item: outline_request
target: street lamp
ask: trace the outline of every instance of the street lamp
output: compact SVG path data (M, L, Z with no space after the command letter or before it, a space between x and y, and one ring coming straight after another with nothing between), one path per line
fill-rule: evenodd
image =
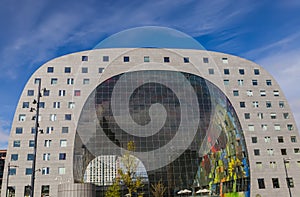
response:
M6 183L6 193L5 197L7 197L8 191L9 178L10 172L10 168L13 167L19 167L15 165L11 165L9 162L8 164L8 169Z
M290 180L288 175L287 166L286 168L286 163L289 163L287 162L291 160L288 158L283 158L284 167L285 171L286 179L287 184L289 193L289 197L293 197L292 196L290 185Z

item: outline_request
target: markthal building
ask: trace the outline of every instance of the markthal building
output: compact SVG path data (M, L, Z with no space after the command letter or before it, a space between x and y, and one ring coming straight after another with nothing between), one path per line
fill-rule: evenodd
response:
M295 196L300 193L300 140L295 121L284 94L272 76L260 66L248 60L232 55L205 50L203 46L186 34L169 28L148 26L131 29L113 35L104 40L91 50L73 53L51 60L36 70L25 86L16 109L9 142L1 196L4 197L6 192L13 196L30 196L32 179L34 173L34 196L103 196L108 187L119 177L119 169L124 170L126 165L121 160L128 153L136 162L134 174L142 179L143 185L134 194L143 193L143 196L152 196L153 187L160 181L166 189L164 196L198 196L205 195L231 197ZM128 192L121 180L121 193L124 197ZM128 149L129 142L134 142L134 149Z

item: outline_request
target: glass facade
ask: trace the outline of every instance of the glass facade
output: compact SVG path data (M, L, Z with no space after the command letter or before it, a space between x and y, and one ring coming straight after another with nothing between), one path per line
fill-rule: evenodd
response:
M78 182L82 180L86 169L90 161L101 155L116 155L121 156L127 149L128 142L133 141L135 145L135 149L131 154L138 158L145 168L147 175L144 189L145 197L149 193L151 186L161 180L167 188L166 195L173 196L183 189L197 190L207 188L214 194L225 196L250 196L250 180L248 155L242 129L233 107L222 91L213 84L201 77L187 73L171 71L154 71L149 70L124 73L107 79L96 88L87 99L81 113L77 128L74 151L74 177ZM119 103L120 98L124 100L128 99L128 103ZM196 99L192 100L194 95ZM115 108L120 110L116 112Z

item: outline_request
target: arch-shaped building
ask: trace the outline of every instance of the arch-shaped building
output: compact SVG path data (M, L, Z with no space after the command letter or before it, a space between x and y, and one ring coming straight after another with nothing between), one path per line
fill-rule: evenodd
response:
M133 141L137 147L132 153L142 162L147 174L147 184L151 185L161 180L168 189L166 195L173 196L183 189L199 190L205 188L217 195L226 196L287 196L289 190L286 177L288 172L290 191L294 194L300 193L300 173L300 155L299 134L291 111L280 87L269 73L257 64L239 57L227 54L186 47L178 48L165 46L157 48L122 48L110 47L105 43L104 47L98 47L92 50L74 53L54 59L44 64L33 74L24 88L15 113L9 143L4 177L7 177L8 164L20 167L10 167L9 188L14 191L16 196L22 196L30 183L31 177L35 127L30 110L32 101L37 98L39 81L45 90L41 92L39 117L39 128L44 131L38 135L37 143L35 183L35 195L40 197L42 193L52 196L58 195L60 185L78 183L82 182L88 164L98 156L109 155L121 156L126 150L127 143ZM2 188L7 188L5 178Z

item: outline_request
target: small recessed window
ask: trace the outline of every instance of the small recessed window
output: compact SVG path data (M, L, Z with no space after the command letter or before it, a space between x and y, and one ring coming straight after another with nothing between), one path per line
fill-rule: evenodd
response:
M271 101L266 101L266 108L271 108L272 106Z
M56 121L57 119L57 118L56 114L50 114L50 121Z
M270 80L266 80L266 85L268 86L272 86L272 81Z
M244 75L245 73L244 69L239 69L239 73L240 75Z
M89 84L90 80L88 79L83 79L83 84L85 85Z
M275 161L270 161L270 168L276 168L277 166Z
M58 96L65 96L66 92L65 90L59 90Z
M241 108L245 108L245 102L240 102L240 106Z
M82 61L88 61L88 56L82 56Z
M18 159L18 154L12 154L11 157L11 161L17 161Z
M86 67L82 67L82 73L88 73L88 68Z
M109 56L103 56L103 62L109 62Z
M258 108L259 106L259 102L257 101L253 101L252 104L254 108Z
M257 86L258 85L258 81L256 80L252 80L252 84L253 86Z
M105 68L99 68L98 71L99 73L103 73L104 69Z
M203 58L203 63L209 63L209 59L206 57Z
M75 108L75 102L68 102L68 108L71 109Z
M244 84L244 80L242 79L238 79L238 84L239 86L243 86Z
M268 125L267 124L263 124L262 123L261 128L263 131L267 131L268 127Z
M41 78L35 78L34 83L35 84L39 84L39 83L41 80Z
M50 94L50 90L44 90L43 92L43 96L49 96Z
M258 112L257 115L259 119L263 119L263 113L262 112Z
M53 73L54 71L54 67L48 67L47 69L47 73Z
M34 90L28 90L27 92L27 96L33 96L34 94Z
M279 101L279 106L280 108L284 108L285 104L284 105L284 101Z
M16 134L22 134L23 132L23 128L21 127L17 127L16 130Z
M74 96L80 96L81 95L81 91L79 90L74 90Z
M62 175L65 174L65 167L59 167L58 170L58 174Z
M257 143L257 137L253 137L251 138L252 142L253 143Z
M31 175L32 173L32 168L26 168L25 171L25 175ZM29 188L28 187L28 189L29 189Z
M254 154L255 156L259 156L260 154L260 150L258 149L254 149Z
M208 70L209 74L212 75L214 74L214 70L215 69L211 68L209 69Z
M274 90L273 92L275 97L276 95L276 97L279 96L279 91L278 90Z
M17 140L13 141L13 147L20 147L21 143L20 140Z
M297 141L296 136L291 136L291 141L292 143L296 143Z
M281 149L281 155L287 155L287 153L286 149Z
M260 73L259 69L254 69L254 75L259 75Z
M184 63L189 63L190 62L189 57L184 57L183 59Z
M292 124L288 124L287 127L288 131L292 131L293 129L293 125Z
M44 143L44 147L50 147L51 145L52 140L45 140Z
M65 120L71 120L71 116L72 118L71 114L65 114Z
M272 178L273 188L280 188L279 183L279 182L278 178Z
M51 83L52 85L57 84L58 80L57 78L51 78Z
M47 127L46 130L46 134L50 134L54 131L54 127Z
M9 173L10 176L16 175L16 168L10 168Z
M268 155L273 156L274 154L274 150L272 149L267 149L267 153Z
M223 79L224 85L229 85L229 80L228 79L224 79L224 81Z
M73 85L74 83L74 79L72 78L68 78L67 81L67 85Z
M225 75L229 75L230 73L229 69L224 69L224 73Z
M150 62L150 57L148 56L144 56L144 62Z
M170 58L168 57L164 57L164 61L165 63L169 63L170 62Z
M254 131L255 130L254 125L248 125L248 130L250 131Z
M250 119L250 113L245 113L244 115L245 119Z
M53 108L57 108L56 109L60 108L60 102L53 102Z
M275 124L274 127L275 132L276 131L280 131L281 129L281 128L280 124Z
M45 102L39 102L39 108L45 108Z
M284 143L284 139L283 136L278 136L278 143Z
M34 140L29 140L29 145L27 146L31 147L34 147L35 143Z
M264 90L260 90L260 94L262 97L266 96L266 91Z
M251 97L252 95L253 97L253 91L251 90L247 90L247 96Z
M129 62L130 60L129 56L124 56L123 58L123 62Z
M239 91L237 90L233 90L233 95L235 96L239 96Z
M300 153L300 149L298 148L294 148L294 152L295 154L299 154Z
M19 121L22 121L20 122L26 121L26 115L24 114L20 114L19 117Z
M283 113L284 120L285 119L289 119L289 113Z
M27 154L27 159L28 161L32 161L34 159L34 155L32 154Z
M71 67L65 67L65 68L64 72L67 73L71 73Z
M276 113L271 113L270 115L271 119L276 119L277 118Z
M222 62L225 64L228 64L228 58L222 58Z
M68 133L68 129L69 131L68 127L62 127L62 133Z
M66 153L59 153L59 160L66 160Z
M256 168L261 169L262 169L262 162L256 162Z
M48 167L43 167L42 170L42 175L46 175L50 174L50 168ZM41 187L43 188L44 186ZM44 192L43 194L45 194ZM49 188L49 187L48 186L48 188ZM45 190L46 189L44 189L44 190ZM42 190L43 190L43 189L42 189Z
M23 108L29 108L29 102L23 102L22 107Z
M67 140L60 140L60 147L67 147Z

